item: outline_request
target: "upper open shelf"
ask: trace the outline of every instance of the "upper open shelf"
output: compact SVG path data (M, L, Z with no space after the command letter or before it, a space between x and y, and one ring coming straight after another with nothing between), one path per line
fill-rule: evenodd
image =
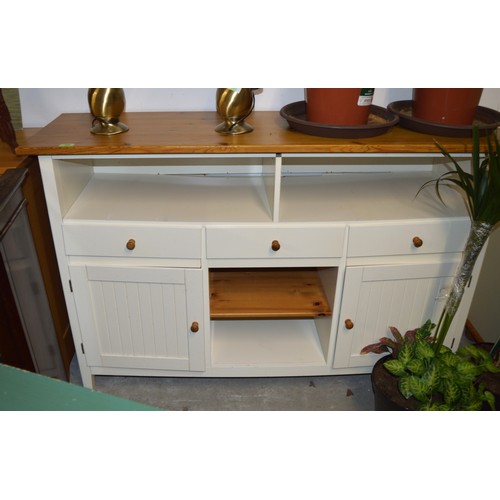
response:
M200 223L337 222L467 216L464 203L459 194L446 187L441 192L444 203L440 201L431 187L416 196L421 186L426 182L438 177L446 167L442 160L432 155L422 155L405 165L405 157L369 154L348 158L344 155L233 155L225 157L210 155L163 155L123 157L62 157L54 160L62 213L66 220L145 221Z

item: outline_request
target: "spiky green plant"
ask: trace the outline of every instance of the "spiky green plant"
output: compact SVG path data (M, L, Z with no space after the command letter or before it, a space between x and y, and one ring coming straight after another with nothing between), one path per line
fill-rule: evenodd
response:
M434 185L438 196L441 200L440 187L447 184L462 191L471 220L471 227L462 258L449 295L438 323L435 337L430 336L435 325L429 320L419 328L401 335L395 327L390 327L394 339L382 338L377 343L366 346L360 353L377 353L390 352L393 359L385 362L384 367L399 378L399 390L405 398L413 397L421 402L421 409L435 410L444 409L462 410L467 409L480 409L485 402L494 409L494 396L479 383L479 376L485 372L500 373L500 368L496 367L491 354L472 346L462 347L455 353L443 345L445 339L463 297L465 288L471 277L477 259L494 227L500 220L500 144L495 134L487 137L487 151L482 155L480 147L479 129L474 126L471 173L466 172L443 146L436 142L441 153L452 162L455 168L424 184L418 192L430 185Z
M430 184L434 184L438 197L442 200L440 193L441 184L450 184L463 192L471 222L471 227L462 259L451 290L438 323L435 341L435 351L438 352L443 344L452 322L461 302L465 288L471 277L474 266L479 255L494 227L500 220L500 148L498 139L495 133L487 136L487 150L483 157L480 146L479 128L473 127L473 143L471 173L465 171L443 146L436 142L437 146L443 155L453 163L455 169L445 173L438 178L423 185L421 190Z

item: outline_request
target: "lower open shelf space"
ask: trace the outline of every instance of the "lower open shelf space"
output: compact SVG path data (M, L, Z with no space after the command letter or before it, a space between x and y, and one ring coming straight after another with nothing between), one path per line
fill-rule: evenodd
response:
M256 268L210 269L210 280L211 355L213 367L238 367L243 368L326 366L332 327L332 314L338 270L336 267L312 268Z
M260 320L238 321L212 321L212 365L217 367L221 366L236 367L295 366L326 366L326 337L322 341L314 320L291 320ZM332 322L323 317L320 321L327 321L329 325L323 325L327 328Z

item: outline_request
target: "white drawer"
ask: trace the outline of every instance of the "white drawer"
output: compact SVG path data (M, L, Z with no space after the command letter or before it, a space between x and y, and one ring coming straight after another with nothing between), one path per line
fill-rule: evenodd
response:
M159 224L100 224L64 223L63 228L66 253L70 255L129 257L179 258L188 259L201 259L201 227L166 227Z
M469 219L456 219L452 220L415 221L409 220L404 223L379 223L351 226L349 230L348 257L425 254L434 253L460 252L464 249L470 226Z
M277 227L250 227L246 228L236 227L207 227L207 258L232 258L237 259L250 258L329 258L342 256L345 230L344 226L330 227Z

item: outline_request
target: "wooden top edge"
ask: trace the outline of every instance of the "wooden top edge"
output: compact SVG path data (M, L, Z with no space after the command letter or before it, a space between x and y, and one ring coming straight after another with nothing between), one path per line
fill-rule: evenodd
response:
M471 140L467 138L437 137L412 131L396 126L384 134L369 138L347 139L318 137L292 130L277 111L257 111L246 120L255 129L251 133L233 136L221 135L214 130L221 120L215 112L143 112L125 113L119 118L130 127L128 132L111 136L100 136L89 133L93 116L89 113L64 113L33 135L25 137L16 150L17 155L43 155L182 154L251 153L439 153L434 138L451 153L466 153L471 151Z

